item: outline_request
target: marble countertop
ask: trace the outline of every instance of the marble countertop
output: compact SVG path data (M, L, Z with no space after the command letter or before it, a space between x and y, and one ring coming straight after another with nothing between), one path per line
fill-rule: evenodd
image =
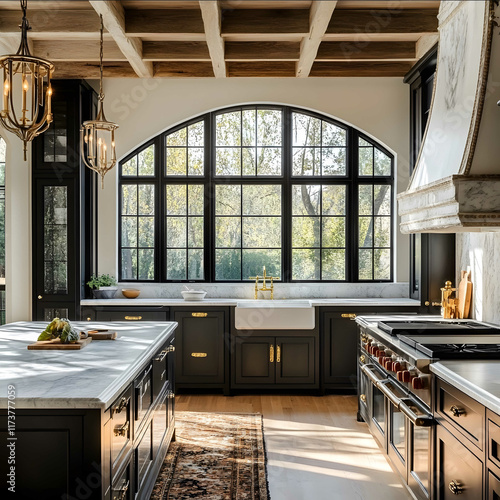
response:
M144 365L163 344L178 325L174 322L164 322L132 323L124 322L105 323L71 322L75 327L83 329L105 328L118 332L117 340L94 340L83 349L74 351L50 350L28 350L27 345L33 343L46 326L47 322L19 322L0 326L0 408L7 408L7 387L12 384L15 388L15 409L36 408L76 408L80 409L97 408L105 409L110 406L123 389L137 376Z
M500 415L500 360L448 360L431 364L430 369L437 376L468 395L494 412Z
M86 306L126 306L130 307L145 306L235 306L239 302L253 301L253 299L223 298L207 298L202 301L186 301L182 299L166 298L138 298L134 299L120 298L112 299L85 299L81 301L81 305ZM421 304L419 301L407 298L336 298L326 299L322 298L290 299L286 301L301 300L310 300L313 306L344 306L359 307L384 306L407 307L417 307ZM282 299L274 299L277 302Z

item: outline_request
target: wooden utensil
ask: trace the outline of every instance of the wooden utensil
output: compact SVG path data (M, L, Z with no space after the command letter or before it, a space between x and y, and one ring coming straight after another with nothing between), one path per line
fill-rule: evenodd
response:
M96 329L94 330L90 330L86 332L88 336L95 340L113 340L117 338L117 332L111 332L107 330L100 330Z
M27 350L79 350L83 348L89 344L93 339L89 336L88 338L82 339L74 343L65 344L60 341L60 339L56 339L48 341L38 341L34 343L27 346Z
M461 280L458 289L458 318L469 318L470 305L471 301L472 289L471 275L470 271L461 270Z

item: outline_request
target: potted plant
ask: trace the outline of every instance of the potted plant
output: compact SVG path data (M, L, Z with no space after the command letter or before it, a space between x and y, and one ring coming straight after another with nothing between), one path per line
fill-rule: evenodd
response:
M92 275L90 281L87 282L87 285L91 288L93 292L94 298L99 299L109 299L113 298L117 290L117 283L116 279L112 276L108 274L100 274L96 275Z

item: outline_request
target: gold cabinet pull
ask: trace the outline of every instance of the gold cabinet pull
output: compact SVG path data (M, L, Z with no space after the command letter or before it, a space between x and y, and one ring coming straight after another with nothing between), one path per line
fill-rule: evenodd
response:
M341 316L342 318L346 318L351 320L355 320L356 318L356 314L354 313L342 313Z
M274 362L274 345L270 345L270 361L271 363Z
M120 436L124 437L126 436L129 429L129 421L128 421L123 424L123 425L115 427L114 431L114 435L116 436Z
M193 312L191 317L204 318L208 316L208 313L206 312Z
M124 319L130 321L135 321L142 320L142 316L125 316Z
M364 364L366 361L366 359L364 355L361 355L360 358L360 362Z
M361 394L360 396L360 400L361 402L366 404L366 396L365 394Z
M281 361L281 349L280 345L277 345L277 349L276 358L277 363L280 363Z
M121 413L126 406L128 405L130 398L122 397L118 405L114 408L113 409L113 413Z
M154 358L154 361L161 362L164 360L168 353L167 349L163 350Z
M454 417L459 417L466 414L466 410L455 405L453 405L450 407L450 411Z
M457 495L462 494L465 489L459 481L453 480L449 483L449 488L451 492L455 495Z
M174 399L175 397L175 393L172 391L171 390L168 394L167 398L170 399Z
M174 352L175 350L175 346L170 345L170 346L167 347L166 351L169 352Z
M208 354L204 352L192 352L191 355L192 357L199 358L204 358L208 356Z

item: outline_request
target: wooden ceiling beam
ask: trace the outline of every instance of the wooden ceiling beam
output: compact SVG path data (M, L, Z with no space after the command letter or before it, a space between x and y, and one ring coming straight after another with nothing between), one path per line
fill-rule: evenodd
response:
M63 41L45 40L33 40L34 54L39 57L43 57L52 61L99 61L99 44L98 40L67 40ZM104 61L127 61L127 59L114 41L110 40L104 40Z
M433 34L425 35L420 37L416 44L416 59L420 60L422 57L438 43L439 37L438 33Z
M310 73L310 77L404 77L412 66L412 62L398 61L394 62L390 61L342 61L340 62L315 62Z
M279 61L275 62L269 61L259 61L257 62L228 62L227 64L229 77L295 77L295 61Z
M99 17L90 14L93 11L85 10L61 10L55 7L52 9L44 10L28 9L28 17L32 29L29 34L30 39L34 35L40 34L61 33L66 33L72 36L75 33L95 33L99 31L100 27ZM19 11L2 11L1 12L0 33L20 33L19 26L21 18Z
M211 62L159 62L154 63L155 73L155 77L194 77L198 78L203 77L214 77L213 67Z
M296 65L296 76L300 78L307 78L309 74L315 59L323 37L327 29L333 13L336 7L337 1L322 1L316 0L312 2L310 11L309 34L301 40L300 49L300 58Z
M364 10L360 9L344 10L339 9L332 18L326 32L328 34L354 34L387 33L421 33L421 34L437 32L438 22L436 9L380 10L368 9Z
M288 60L298 60L300 55L300 42L226 42L225 47L225 57L226 61L267 60L273 61Z
M189 61L209 61L211 60L208 48L206 42L186 42L180 41L176 42L164 41L143 41L143 59L153 61L180 61L184 60Z
M309 32L309 10L303 9L235 9L235 10L222 10L222 36L266 34L280 35L281 34L298 34L305 37Z
M214 74L216 78L226 78L226 66L224 56L224 41L221 35L221 9L217 0L201 0L199 1L206 36L206 40L213 67Z
M54 79L99 79L100 71L98 62L93 63L91 62L59 62L56 66L53 76ZM137 74L128 62L109 62L104 64L104 77L117 77L124 78L137 77Z
M364 60L411 59L416 59L416 42L372 42L368 43L344 42L328 42L323 41L320 46L316 58L317 61L357 60Z
M121 51L139 77L146 78L153 78L153 66L151 62L143 61L142 56L142 41L135 38L128 37L125 32L125 12L122 5L117 0L88 0L97 13L102 16L104 25L115 41Z
M126 35L136 37L146 37L150 35L175 34L205 34L204 27L200 9L175 9L171 10L161 9L155 9L153 10L125 10L125 17Z

